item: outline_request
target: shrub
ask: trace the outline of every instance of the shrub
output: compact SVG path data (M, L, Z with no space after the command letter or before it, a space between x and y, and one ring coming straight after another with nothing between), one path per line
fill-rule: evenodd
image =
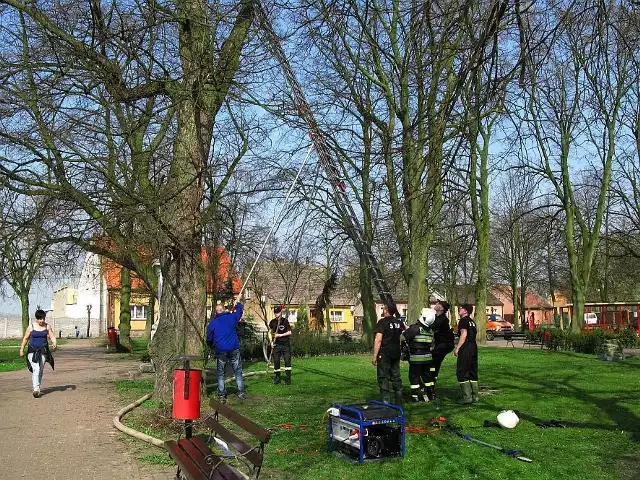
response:
M366 344L360 341L353 340L348 334L348 332L344 332L335 340L317 332L307 332L295 331L292 337L292 355L297 357L308 356L331 355L344 355L362 353L367 353L371 350ZM349 340L346 340L346 336L349 336Z
M574 332L570 330L553 329L537 329L533 331L524 332L528 341L536 342L540 342L546 332L548 333L545 339L545 345L549 348L555 350L563 350L574 351L580 353L595 354L601 351L606 340L611 339L616 339L621 343L624 348L633 348L639 344L637 335L633 329L625 329L618 332L611 329L604 330L599 328L581 332Z

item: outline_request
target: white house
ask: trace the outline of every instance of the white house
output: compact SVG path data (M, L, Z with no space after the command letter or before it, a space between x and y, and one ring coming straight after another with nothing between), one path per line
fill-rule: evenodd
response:
M92 253L87 253L80 275L72 281L53 290L52 312L47 315L57 333L61 332L63 337L70 335L75 336L76 326L80 331L82 336L87 336L87 327L89 323L90 336L98 336L106 331L106 303L107 295L106 280L102 274L100 257Z

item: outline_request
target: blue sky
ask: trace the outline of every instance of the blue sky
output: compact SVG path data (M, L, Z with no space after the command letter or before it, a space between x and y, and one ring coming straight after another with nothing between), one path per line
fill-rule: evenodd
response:
M43 282L34 282L34 283L30 296L30 316L32 316L38 304L43 308L47 309L50 308L53 295L53 288L50 284ZM21 314L20 300L7 285L5 293L6 297L0 297L0 315L4 314L17 315Z

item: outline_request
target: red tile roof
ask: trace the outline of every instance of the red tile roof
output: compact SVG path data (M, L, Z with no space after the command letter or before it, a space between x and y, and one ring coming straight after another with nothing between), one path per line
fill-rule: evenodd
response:
M222 247L217 247L217 251L219 260L218 272L214 279L214 273L207 267L209 256L208 251L212 251L213 247L202 247L201 253L206 275L206 283L207 293L222 292L227 292L227 283L229 279L229 272L231 268L231 260L227 251ZM103 270L107 285L107 289L120 289L120 275L122 266L110 259L103 257ZM131 284L132 291L149 291L149 287L146 284L135 272L131 272ZM231 289L233 294L238 294L242 287L242 282L237 273L234 272L231 284ZM116 248L112 242L110 242L109 248Z

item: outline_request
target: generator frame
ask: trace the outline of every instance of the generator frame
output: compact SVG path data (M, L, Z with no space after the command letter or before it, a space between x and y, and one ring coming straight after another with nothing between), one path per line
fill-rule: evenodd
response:
M398 424L400 431L400 447L399 456L385 458L404 458L405 454L405 425L404 412L402 407L373 400L365 404L385 407L395 410L398 414L393 418L381 418L365 419L362 411L351 405L334 404L332 407L338 409L339 415L332 415L329 424L329 431L328 450L333 451L334 443L345 445L358 449L358 463L364 463L365 460L375 460L379 459L366 459L366 437L365 433L367 428L376 426ZM354 439L348 442L344 440L334 439L333 423L335 419L346 424L350 424L357 428L359 433L358 438L358 448L353 445ZM343 412L349 414L344 416Z

